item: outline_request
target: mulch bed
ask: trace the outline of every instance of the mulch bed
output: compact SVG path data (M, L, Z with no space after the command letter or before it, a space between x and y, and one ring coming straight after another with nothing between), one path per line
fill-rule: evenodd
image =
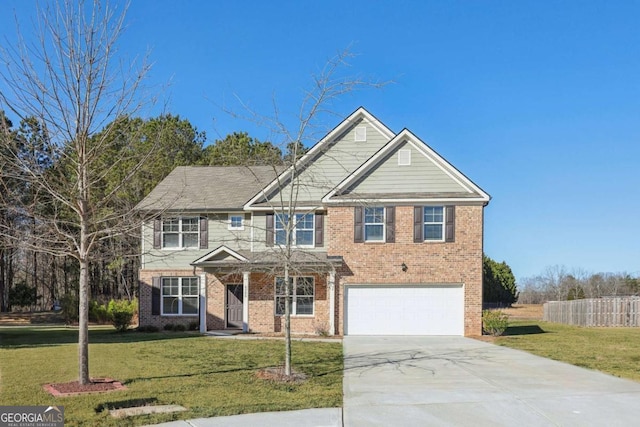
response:
M284 366L280 366L276 367L272 367L261 369L256 372L256 376L261 379L271 381L282 383L296 384L303 383L307 378L306 374L298 372L292 369L291 375L287 376L284 371Z
M108 378L93 378L90 383L83 385L76 381L64 383L48 384L43 386L45 390L52 395L58 397L72 396L85 394L100 393L128 389L123 384L115 380Z

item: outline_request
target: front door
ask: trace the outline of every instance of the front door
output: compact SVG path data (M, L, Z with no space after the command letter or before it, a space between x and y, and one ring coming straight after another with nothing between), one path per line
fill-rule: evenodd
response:
M232 285L227 285L226 300L226 310L227 328L242 328L243 324L243 285L234 284Z

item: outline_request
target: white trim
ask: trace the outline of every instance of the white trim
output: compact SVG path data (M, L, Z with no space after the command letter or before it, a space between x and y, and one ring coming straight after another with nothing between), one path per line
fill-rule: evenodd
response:
M322 202L327 203L335 202L331 198L363 176L383 159L387 155L400 144L405 141L413 146L422 154L434 163L434 165L444 172L469 193L477 193L481 197L470 199L462 199L467 201L472 200L481 201L485 203L489 202L490 196L432 149L425 143L407 129L404 129L375 154L371 157L340 183L331 191L323 197ZM454 199L445 198L441 200L453 201ZM398 201L408 201L403 198ZM344 202L343 199L338 202Z
M328 144L332 142L335 138L341 134L350 126L355 122L359 120L367 120L372 127L389 139L393 138L394 134L393 132L362 107L360 107L338 125L316 144L302 157L296 163L299 165L307 163L312 158ZM285 181L293 170L293 166L288 168L244 205L244 210L252 210L257 209L251 206L259 200L269 194L278 185Z
M365 206L363 212L363 242L382 243L386 243L386 207L382 206ZM366 219L367 213L367 209L382 209L383 214L381 223L367 223ZM367 239L367 225L375 226L378 225L382 225L382 234L381 239Z
M274 246L285 247L286 245L277 243L277 231L287 231L282 228L277 228L277 224L282 221L278 221L278 215L289 215L289 217L299 215L312 215L312 229L304 228L300 231L311 231L312 240L311 244L299 245L297 243L297 235L298 227L297 225L299 221L296 220L291 230L292 238L291 246L295 248L315 248L315 212L308 212L304 213L300 212L296 212L285 214L275 212L274 215Z
M243 230L245 229L244 222L245 224L244 212L240 214L234 213L229 213L228 216L228 230L236 231ZM234 227L232 221L232 217L240 217L241 221L240 224L242 224L238 227Z
M367 127L363 125L361 125L354 128L354 142L366 142L367 140Z
M487 200L480 198L427 198L429 199L421 198L370 198L360 197L356 198L345 198L323 201L327 204L334 205L346 204L351 205L356 202L360 204L364 201L373 204L379 203L418 204L424 205L445 204L453 204L453 202L460 202L455 204L457 205L464 204L468 202L468 204L478 204L478 202L482 202L482 204L486 204Z
M316 289L316 283L315 276L302 274L300 275L293 275L288 277L292 280L291 311L290 315L293 317L306 317L308 318L315 317ZM297 314L297 300L298 296L296 291L297 287L297 278L311 278L313 285L313 295L300 295L299 298L312 297L312 314ZM274 315L278 317L283 317L285 313L279 314L277 312L277 297L286 297L286 295L278 294L277 291L277 282L279 278L284 279L284 276L278 276L274 278Z
M242 329L243 333L249 332L249 275L250 273L244 270L243 275L243 296L242 319Z
M411 157L412 151L409 149L400 149L397 154L398 166L410 166L411 164Z
M240 261L246 262L249 260L237 252L231 249L224 245L223 245L192 262L191 265L198 264L206 261L210 258L223 252L224 252Z
M336 273L332 270L329 274L328 280L329 304L329 335L331 336L335 335L335 290L335 279Z
M200 322L199 333L206 333L207 329L206 319L207 311L207 306L206 283L206 273L202 273L200 276L200 293L199 318Z
M193 276L161 276L160 281L160 299L161 297L160 306L160 315L164 317L200 317L200 280L199 276L195 275ZM195 279L198 281L198 293L195 295L183 295L183 279ZM178 279L178 295L164 295L164 279ZM197 308L198 312L196 313L184 313L183 304L185 296L187 298L197 298L198 304ZM178 304L178 313L164 313L164 298L177 298Z

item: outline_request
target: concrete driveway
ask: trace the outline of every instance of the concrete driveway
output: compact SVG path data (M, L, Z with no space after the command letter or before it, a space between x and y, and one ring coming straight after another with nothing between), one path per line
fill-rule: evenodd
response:
M635 382L539 357L522 352L462 337L344 337L345 362L343 419L345 426L621 426L640 425L640 383Z

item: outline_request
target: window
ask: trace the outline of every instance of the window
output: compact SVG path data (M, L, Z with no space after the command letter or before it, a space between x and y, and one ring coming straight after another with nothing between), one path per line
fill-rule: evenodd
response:
M444 241L444 223L443 206L426 206L424 209L424 227L423 235L425 241Z
M355 141L358 142L365 142L367 139L367 130L366 126L359 126L355 128Z
M365 241L384 241L385 232L384 231L384 207L366 207L364 211L364 234Z
M401 166L407 166L411 165L411 150L409 149L403 149L398 151L398 165Z
M199 297L198 286L198 277L162 277L162 315L198 315L198 301Z
M199 248L199 217L185 217L183 218L174 218L164 219L162 222L162 248Z
M292 286L291 315L314 315L314 295L315 289L313 277L293 277L289 279ZM276 315L284 315L285 311L285 304L286 292L284 278L280 277L276 279L275 301L276 309Z
M229 227L227 227L231 230L243 230L244 228L244 219L243 215L229 215Z
M275 245L286 245L287 227L290 221L294 221L291 225L291 244L297 246L314 246L314 241L315 219L313 213L309 213L305 214L297 214L293 215L285 214L275 214Z

